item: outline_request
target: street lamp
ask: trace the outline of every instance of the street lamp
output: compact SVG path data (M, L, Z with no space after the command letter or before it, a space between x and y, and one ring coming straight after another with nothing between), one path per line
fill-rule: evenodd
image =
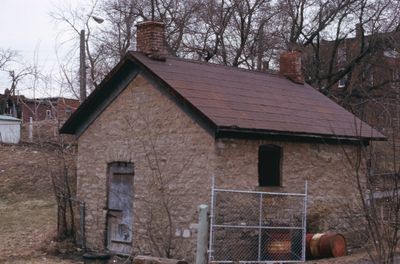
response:
M80 66L79 71L80 79L79 77L80 87L80 102L82 103L86 98L86 82L87 78L86 73L86 63L85 38L85 30L82 29L80 32ZM93 20L99 24L103 23L104 19L100 17L95 16L91 15L93 16L89 16L94 19Z

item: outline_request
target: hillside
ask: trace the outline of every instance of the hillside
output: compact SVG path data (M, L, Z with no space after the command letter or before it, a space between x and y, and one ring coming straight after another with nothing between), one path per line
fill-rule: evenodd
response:
M0 144L0 258L0 263L76 263L66 260L62 260L53 255L49 255L49 251L54 247L54 239L56 227L56 205L54 197L50 172L55 171L59 162L58 154L56 145L52 143L22 143L17 145Z

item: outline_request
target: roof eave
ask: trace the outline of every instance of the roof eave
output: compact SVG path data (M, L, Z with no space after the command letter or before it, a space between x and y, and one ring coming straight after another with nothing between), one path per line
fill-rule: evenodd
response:
M384 141L388 139L383 136L372 137L358 136L329 135L325 134L316 134L296 132L278 131L255 129L244 128L225 126L221 126L217 129L216 138L233 138L262 139L271 138L284 140L307 141L315 141L329 143L337 143L358 144L363 141L363 144L367 144L371 141Z

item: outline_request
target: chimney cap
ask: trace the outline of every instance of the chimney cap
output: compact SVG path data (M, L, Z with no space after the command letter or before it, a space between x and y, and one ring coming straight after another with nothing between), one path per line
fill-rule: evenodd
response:
M165 24L161 21L151 20L147 20L140 22L136 24L136 27L144 26L149 25L156 25L163 26L164 28Z

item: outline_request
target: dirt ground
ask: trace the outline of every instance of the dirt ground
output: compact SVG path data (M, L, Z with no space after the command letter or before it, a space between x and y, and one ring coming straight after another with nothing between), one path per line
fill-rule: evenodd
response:
M371 262L369 258L365 252L358 252L360 253L355 253L348 256L338 258L320 259L322 260L308 261L305 263L309 264L371 264Z
M54 241L56 226L56 208L50 176L50 172L57 165L57 150L52 144L44 145L24 143L17 145L10 145L0 144L0 263L60 263L64 264L83 263L80 259L71 259L72 256L66 254L62 255L57 254L60 250L58 244ZM341 258L315 261L308 261L309 264L338 264L369 263L365 252Z

